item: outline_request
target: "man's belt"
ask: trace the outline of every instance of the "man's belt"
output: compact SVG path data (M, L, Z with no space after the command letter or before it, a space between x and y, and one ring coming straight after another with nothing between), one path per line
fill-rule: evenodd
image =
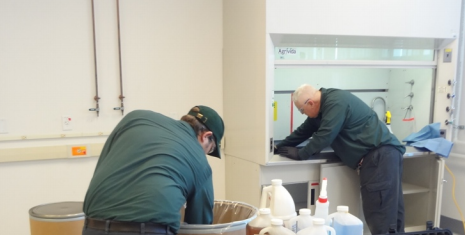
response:
M105 220L101 220L86 218L84 227L89 228L100 230L111 232L129 232L155 234L174 234L168 226L154 223L147 223L129 222L121 221Z

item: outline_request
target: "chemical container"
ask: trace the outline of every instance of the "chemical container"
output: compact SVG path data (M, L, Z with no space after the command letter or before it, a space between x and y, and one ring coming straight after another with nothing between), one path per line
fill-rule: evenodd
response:
M269 203L272 218L282 219L285 227L290 228L289 224L289 220L297 215L293 198L292 197L285 187L282 186L282 179L274 179L271 181L272 185L271 186L267 186L263 188L261 198L260 208L266 208Z
M83 202L60 202L56 203L45 204L33 207L29 210L30 226L31 235L51 235L56 234L77 235L81 235L84 223L85 216L82 210Z
M327 185L327 178L323 178L322 182L322 186L320 190L320 194L318 199L316 202L314 218L319 218L324 219L325 223L325 225L330 225L330 221L328 217L329 213L328 211L329 205L329 201L327 197L327 189L326 191Z
M291 228L292 231L296 233L301 230L306 228L312 226L313 217L311 215L311 210L307 208L303 208L299 210L299 216L297 216L289 220L289 224Z
M242 235L246 234L246 226L251 220L255 219L258 213L258 209L255 207L245 203L232 201L220 200L215 200L214 204L213 213L213 224L181 224L180 228L178 231L178 235L219 235L217 234L226 235Z
M313 222L312 226L306 228L299 231L297 234L298 235L337 235L336 231L331 227L326 225L325 224L325 220L320 218L313 218Z
M270 235L297 235L289 229L284 227L283 226L283 220L279 219L272 219L271 222L271 226L265 228L260 231L259 235L263 235L266 233L268 233Z
M270 209L268 208L260 208L258 216L247 224L246 230L246 234L249 235L257 235L264 228L271 226L271 219Z
M332 222L332 226L336 232L337 234L346 235L363 235L363 223L360 219L353 215L349 213L349 209L348 206L337 206L337 212L333 213L329 215L329 218Z

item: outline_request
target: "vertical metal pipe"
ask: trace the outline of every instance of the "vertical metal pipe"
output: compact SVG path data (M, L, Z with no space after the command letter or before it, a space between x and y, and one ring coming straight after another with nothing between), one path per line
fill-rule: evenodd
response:
M122 70L122 65L121 46L121 42L120 23L120 17L119 4L119 0L116 0L117 8L117 20L118 38L119 57L119 67L120 85L120 94L119 98L121 103L120 109L122 113L123 116L124 114L124 100L123 89Z
M99 89L98 88L98 82L97 63L96 46L96 42L95 23L95 15L94 4L94 0L91 1L92 9L92 15L93 35L93 42L94 62L94 66L95 76L94 74L95 80L95 84L96 96L95 94L94 99L96 102L96 108L94 109L89 109L89 111L96 111L98 117L99 115L99 100L100 98L98 94Z

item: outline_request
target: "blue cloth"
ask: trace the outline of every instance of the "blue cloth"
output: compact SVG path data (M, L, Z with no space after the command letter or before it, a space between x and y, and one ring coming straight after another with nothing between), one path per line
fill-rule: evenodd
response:
M440 133L439 129L441 124L439 123L433 123L426 126L422 128L419 132L411 134L404 139L403 142L407 142L407 145L422 149L431 151L443 157L447 158L449 155L453 146L452 142L447 140L442 137L440 137Z
M410 145L413 146L417 148L424 148L434 152L439 155L446 158L448 157L450 153L453 146L453 143L441 137L439 138L429 139L415 142Z
M404 142L410 143L411 142L415 142L428 139L436 138L440 137L440 124L438 121L437 123L433 123L426 126L422 128L419 132L410 134L410 135L406 137L403 141Z

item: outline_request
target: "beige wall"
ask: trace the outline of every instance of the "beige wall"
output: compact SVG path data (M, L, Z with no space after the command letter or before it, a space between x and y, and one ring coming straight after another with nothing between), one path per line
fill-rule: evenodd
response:
M104 0L95 1L96 42L100 105L101 110L99 118L87 109L95 107L93 97L95 93L91 1L73 0L64 2L52 0L1 0L0 6L0 119L6 120L8 133L0 134L0 152L6 157L5 150L16 154L28 148L32 150L25 158L38 160L0 163L0 225L4 234L29 234L28 210L36 205L64 201L82 201L98 157L67 159L66 152L58 152L58 159L40 160L56 154L56 150L69 145L104 142L105 137L122 117L121 112L112 109L119 106L119 73L116 1ZM209 105L223 114L222 73L222 2L215 0L182 1L120 0L122 72L126 112L136 109L150 109L178 119L191 107L200 104ZM225 199L224 160L209 158L214 176L215 198ZM60 119L62 115L71 115L73 119L73 130L63 132ZM104 137L90 135L102 132ZM20 140L21 136L27 136L27 140ZM64 134L66 138L54 138Z

